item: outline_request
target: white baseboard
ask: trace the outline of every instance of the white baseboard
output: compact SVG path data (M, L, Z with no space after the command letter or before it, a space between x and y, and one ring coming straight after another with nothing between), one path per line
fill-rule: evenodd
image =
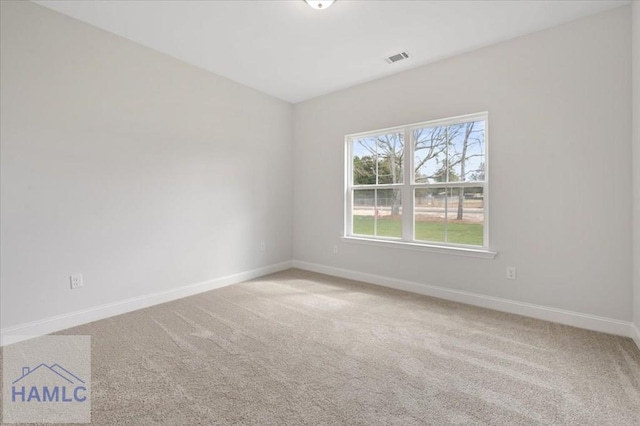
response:
M601 332L624 336L632 338L640 350L640 331L635 324L619 320L495 297L376 275L297 260L293 260L185 286L170 290L124 300L16 326L0 329L0 346L11 344L33 337L44 335L91 322L163 303L245 281L294 267L301 269L364 282L491 309Z
M632 332L632 338L635 342L639 349L640 349L640 329L633 323L631 324Z
M87 323L163 303L219 288L256 278L273 273L291 268L292 262L288 261L281 263L189 285L170 290L132 298L117 302L106 304L83 310L77 311L11 327L0 329L0 346L4 346L31 338L48 334Z
M296 260L292 260L293 267L301 269L392 288L467 304L567 325L585 329L633 338L640 348L640 336L636 327L630 322L549 307L462 291L371 274Z

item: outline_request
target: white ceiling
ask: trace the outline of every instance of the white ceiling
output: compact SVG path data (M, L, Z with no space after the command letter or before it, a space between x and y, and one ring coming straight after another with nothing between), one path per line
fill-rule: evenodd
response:
M271 1L179 1L92 1L35 1L40 4L189 63L290 102L297 102L388 75L443 58L546 28L625 4L630 1L559 1L384 1L380 0L362 1L337 0L331 8L319 11L311 8L301 0ZM409 51L412 59L389 65L383 58L403 50Z

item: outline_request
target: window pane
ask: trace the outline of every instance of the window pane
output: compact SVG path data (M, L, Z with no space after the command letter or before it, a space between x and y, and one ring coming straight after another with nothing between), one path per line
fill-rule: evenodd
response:
M352 155L353 185L363 185L376 184L376 178L377 170L376 166L377 150L375 140L368 138L357 139L352 141Z
M381 236L402 238L402 202L400 189L377 189L376 206L376 235Z
M416 183L425 183L446 182L446 166L447 130L446 126L439 126L437 127L421 128L413 131L413 140L415 141L414 162L414 175Z
M375 190L371 189L372 190L353 190L352 226L353 234L362 235L375 235L375 218L374 214L375 208Z
M414 213L414 231L416 240L436 242L445 242L445 231L446 203L447 201L445 188L420 188L415 190Z
M378 152L378 184L394 184L403 182L403 160L404 146L402 133L392 133L383 135L376 136L376 140Z
M390 133L355 139L352 141L353 181L353 185L389 184L402 183L403 179L404 148L403 133Z
M483 191L483 187L472 187L468 188L448 188L447 228L447 242L461 244L483 246L483 240L484 206Z
M449 143L448 147L449 169L449 182L466 181L484 181L485 126L485 121L472 121L472 122L450 125L447 131Z

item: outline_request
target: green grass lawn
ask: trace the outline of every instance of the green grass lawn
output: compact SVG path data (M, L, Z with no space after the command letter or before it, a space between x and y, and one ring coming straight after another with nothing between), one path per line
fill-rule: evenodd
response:
M459 244L477 245L481 246L483 243L483 224L467 223L449 222L447 226L448 242ZM441 222L432 222L418 221L416 224L415 234L416 240L438 242L445 242L445 223ZM377 235L388 237L402 237L401 219L397 218L379 218L377 226ZM360 235L374 235L374 220L373 216L354 216L353 227L353 233Z

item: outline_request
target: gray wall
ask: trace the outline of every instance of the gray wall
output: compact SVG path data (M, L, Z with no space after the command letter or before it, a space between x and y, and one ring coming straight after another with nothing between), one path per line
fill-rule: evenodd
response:
M631 75L630 71L631 27L629 7L625 7L415 69L295 105L294 114L294 257L298 260L531 303L628 321L632 320L631 196ZM343 231L344 135L363 131L483 111L489 111L490 147L490 246L500 253L495 260L480 259L343 243L338 239ZM504 278L507 264L518 267L518 280L510 281ZM339 245L339 255L332 254L333 244Z
M2 328L233 274L291 259L292 181L291 177L292 105L155 52L30 2L1 2L1 234ZM69 291L69 274L83 273L85 288ZM268 244L266 254L258 250L262 239Z
M640 1L636 0L632 6L633 32L632 59L633 61L633 177L634 219L633 229L634 241L633 259L634 271L633 279L634 309L634 322L637 329L640 330ZM637 341L640 347L640 340ZM640 335L636 337L640 339Z

